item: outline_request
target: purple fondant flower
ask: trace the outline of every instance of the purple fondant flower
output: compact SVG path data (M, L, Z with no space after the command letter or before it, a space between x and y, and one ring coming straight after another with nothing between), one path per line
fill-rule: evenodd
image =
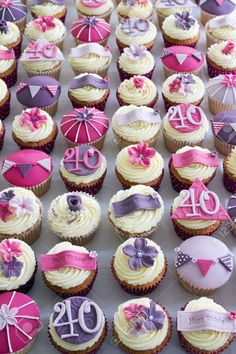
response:
M146 318L143 324L147 331L158 330L159 330L163 327L164 323L165 316L163 312L161 311L157 311L155 302L151 300L150 303L150 307L144 307L143 309L143 313L144 313Z
M19 261L18 261L14 256L10 262L5 262L5 261L1 263L1 268L4 276L8 278L11 277L18 277L20 276L23 265L23 262Z
M6 202L6 203L10 201L15 195L14 191L12 190L8 190L10 191L5 192L0 195L0 201L2 202Z
M178 77L181 81L183 84L192 84L196 82L191 74L183 74Z
M4 20L0 20L0 33L7 33L8 31L8 26L6 21Z
M130 322L129 333L131 336L136 337L137 337L146 333L147 331L144 324L145 324L145 319L142 317L138 317L140 318L132 318Z
M75 195L71 194L73 195L68 195L67 197L67 201L69 209L73 212L76 212L81 210L82 201L80 196L79 195Z
M174 15L176 18L176 23L175 21L176 27L182 28L184 30L189 30L195 22L195 19L192 17L191 17L189 12L188 11L184 11L181 13L177 13Z
M132 60L136 61L141 59L145 57L147 53L147 50L145 46L141 45L132 45L131 43L130 47L124 48L124 53Z
M136 270L142 267L143 266L147 268L152 267L154 263L154 259L156 258L158 253L157 249L153 246L148 246L147 244L147 240L144 238L136 238L134 242L134 246L132 245L127 245L122 248L124 254L130 257L128 262L130 267L132 270Z
M87 107L84 107L84 110L82 112L78 110L76 110L76 113L77 117L81 119L81 121L89 121L90 118L91 120L94 116L94 114L93 113L89 113L89 111Z
M34 201L32 197L18 196L10 200L10 206L14 208L15 209L15 213L17 217L20 217L28 213L30 214L34 212Z

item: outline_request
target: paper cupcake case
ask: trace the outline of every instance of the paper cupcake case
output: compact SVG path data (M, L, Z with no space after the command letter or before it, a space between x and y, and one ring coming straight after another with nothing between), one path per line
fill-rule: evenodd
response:
M85 102L81 101L81 102L76 101L70 93L71 92L68 92L68 96L72 104L73 108L82 108L86 106L86 107L91 108L95 108L101 111L104 111L106 106L107 101L110 93L110 91L109 89L106 95L106 96L99 101L91 102Z
M110 64L109 63L106 67L102 68L93 69L89 70L89 69L87 70L81 69L80 66L73 66L71 65L73 71L75 75L76 76L77 76L84 73L89 73L96 74L104 78L108 75L107 74Z
M20 59L19 58L21 55L22 37L23 38L21 34L20 40L10 45L5 45L9 48L12 48L14 51L16 59Z
M180 72L167 68L164 64L163 66L164 72L165 73L165 77L167 78L172 75L177 74ZM201 70L201 68L198 68L200 69L185 72L187 74L193 74L197 76L200 74ZM181 72L182 75L184 72Z
M207 26L207 24L205 28L206 34L207 48L216 43L220 42L222 40L214 38L208 31Z
M56 68L49 70L42 71L38 71L30 70L30 69L25 67L25 70L27 74L29 77L36 76L49 76L55 78L57 80L59 80L60 75L62 66L62 63L59 63Z
M17 81L17 64L15 61L14 67L9 69L9 70L0 77L6 84L9 89L11 87L14 86Z
M39 108L47 112L51 117L55 115L57 111L58 107L58 100L56 101L50 105L43 107L41 107ZM24 106L23 107L24 110L29 108L30 107Z
M92 16L104 19L108 24L110 21L111 16L113 9L112 7L111 9L106 12L106 13L99 15L89 15ZM83 17L88 15L82 13L77 9L76 9L79 20L82 16Z
M8 94L6 98L5 97L2 104L0 101L0 119L3 120L9 115L10 111L10 103L11 95L9 90L8 93Z
M195 295L201 296L205 296L209 295L213 293L217 290L217 288L213 289L200 288L194 285L193 285L182 278L177 274L177 276L178 280L182 287L190 293L190 294Z
M98 180L88 183L85 184L81 183L77 185L76 183L71 182L64 177L60 171L60 175L68 191L71 192L75 191L84 192L93 195L97 194L101 189L106 175L106 171Z
M231 173L227 171L225 163L225 161L224 160L223 167L223 182L225 187L229 192L233 194L236 193L236 181L233 179L235 179Z
M48 190L50 186L51 182L51 176L46 180L37 185L29 187L25 187L25 188L30 190L38 197L40 197L45 194Z
M127 103L122 100L119 95L118 91L117 89L116 95L119 105L122 106L127 105ZM158 93L156 97L152 102L148 103L150 104L145 104L146 108L147 107L153 108L155 105L158 99Z
M236 74L236 69L224 69L213 65L207 57L206 59L207 63L208 73L209 77L212 78L222 74L222 75L235 74Z
M168 111L168 109L172 106L176 106L180 103L174 102L169 101L162 93L162 96L164 103L166 111ZM191 102L192 105L199 106L201 103L203 99L202 97L201 99L195 102Z
M133 142L126 140L122 137L116 134L113 129L114 137L115 135L116 142L120 150L130 145L134 144L134 145L139 143L139 141ZM150 147L155 147L156 145L161 132L161 130L160 128L156 135L151 138L148 140L144 140L148 145Z
M126 80L124 79L129 79L136 75L139 75L137 74L130 74L121 69L118 62L117 63L117 67L119 74L121 82L122 81ZM141 75L146 77L148 77L146 78L152 79L153 74L155 67L155 65L152 70L149 72Z
M206 25L207 22L212 19L217 17L218 16L208 13L201 9L200 16L200 18L202 25Z
M106 38L100 41L96 42L97 43L103 46L106 46L108 41L108 38ZM74 41L76 46L80 44L87 44L88 42L81 41L76 38L74 38Z
M189 142L187 141L183 141L173 140L166 135L164 131L163 132L163 137L165 146L169 152L174 153L181 148L187 146L195 147L196 146L201 146L203 141L203 140Z
M141 183L142 184L148 186L152 187L155 191L158 191L160 187L162 180L164 176L164 170L163 168L162 174L156 179L152 181L145 183ZM122 185L123 187L123 189L128 189L133 186L136 185L140 184L140 183L139 183L131 182L126 180L121 176L117 170L116 168L115 171L117 178Z
M24 33L26 25L26 14L25 17L18 21L13 22L17 25L17 26L22 34Z
M3 147L4 140L5 134L5 128L3 123L2 122L3 126L3 130L1 134L0 132L0 151Z
M121 55L123 52L124 48L129 47L129 45L122 44L117 38L116 41L116 42L119 49ZM148 43L144 44L143 44L149 52L150 51L151 51L155 43L155 40L152 41Z
M198 34L193 38L180 41L182 40L179 40L173 39L169 37L165 34L163 32L162 36L163 36L164 45L167 49L167 47L176 46L187 46L192 48L196 48L195 47L200 37L200 34Z
M236 105L228 105L221 102L217 102L212 99L212 98L208 96L208 102L209 108L212 114L216 115L216 114L226 110L236 110Z
M178 225L178 223L174 220L172 220L175 231L178 236L183 240L185 240L191 237L201 235L211 236L214 232L218 230L222 223L221 221L216 222L211 226L207 228L196 230L198 229L190 230L186 230Z
M217 150L217 151L226 156L227 155L228 155L235 146L235 145L228 144L222 141L218 138L215 135L214 138L214 143Z

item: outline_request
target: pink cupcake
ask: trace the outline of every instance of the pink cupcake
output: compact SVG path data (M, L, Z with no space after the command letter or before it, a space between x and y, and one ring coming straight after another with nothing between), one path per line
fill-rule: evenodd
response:
M230 74L236 74L236 41L221 41L221 42L213 44L208 48L207 55L206 60L207 58L208 73L209 77L213 78L219 75Z

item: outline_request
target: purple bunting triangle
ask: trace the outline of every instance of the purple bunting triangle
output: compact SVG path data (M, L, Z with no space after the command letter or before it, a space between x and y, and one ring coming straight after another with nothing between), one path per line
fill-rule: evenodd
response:
M230 255L226 255L228 256L221 257L219 258L219 262L229 271L231 272L232 270L232 256Z
M21 164L18 166L20 170L23 177L27 177L26 176L32 167L32 164Z
M180 251L177 256L176 262L176 266L177 268L182 266L186 264L187 263L192 260L192 257Z

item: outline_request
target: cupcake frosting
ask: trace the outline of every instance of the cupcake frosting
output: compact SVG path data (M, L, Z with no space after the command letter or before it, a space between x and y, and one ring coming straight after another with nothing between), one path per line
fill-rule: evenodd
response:
M122 20L121 23L117 26L116 31L116 38L122 43L128 46L132 44L140 45L144 45L149 43L155 40L157 34L157 30L154 24L149 21L145 19L135 18L128 18L130 19Z
M119 67L124 71L130 74L143 75L148 73L153 70L155 65L155 61L153 55L147 50L145 46L130 45L130 47L128 48L124 48L124 50L118 60Z
M11 22L17 22L25 18L27 13L27 10L26 5L25 5L19 0L10 0L12 1L6 0L2 0L0 4L0 20L3 20Z
M232 177L236 177L236 148L234 148L227 157L226 160L226 164L227 170L234 176Z
M158 12L159 13L166 17L172 14L181 12L185 10L191 13L192 9L192 7L195 5L189 0L185 0L181 1L181 6L180 3L178 0L172 0L169 2L168 2L164 0L157 0L155 4L155 7Z
M120 99L126 103L127 104L131 104L139 106L139 105L142 106L147 105L154 101L157 97L157 88L156 86L151 80L144 76L134 76L133 78L127 79L122 82L121 83L118 88L118 92Z
M0 102L5 98L8 92L8 89L6 84L1 78L0 81Z
M228 69L234 69L236 66L236 42L230 41L221 41L221 42L213 44L208 48L207 55L208 59L210 60L217 65L223 68Z
M52 201L50 208L48 212L48 219L50 223L52 230L59 234L63 234L63 237L73 238L74 237L81 237L84 235L88 235L94 231L97 227L100 221L101 217L101 208L99 204L95 198L88 194L79 192L71 192L59 196ZM75 198L77 201L77 208L74 209L70 201L71 198Z
M95 1L85 0L76 0L76 6L78 10L82 15L91 16L99 16L103 15L112 10L114 6L112 0L104 0L100 1L94 0Z
M40 17L28 23L25 30L25 34L29 41L35 41L41 37L53 43L59 41L63 40L66 34L66 29L63 23L58 19L52 16L38 16Z
M108 38L111 32L111 28L110 24L105 21L104 19L96 17L89 17L85 16L80 19L72 24L71 33L78 41L85 43L98 43Z
M231 13L235 10L235 5L236 7L234 0L223 0L219 2L218 2L215 0L202 0L200 5L201 9L207 13L217 16L224 15Z
M226 40L230 39L232 40L236 40L236 16L233 11L233 13L224 16L220 16L216 18L214 18L209 21L208 22L206 26L207 32L215 38L219 40Z
M15 55L13 49L9 49L6 47L2 45L0 45L0 74L3 74L10 69L14 65L15 61Z
M35 17L44 16L54 16L58 14L62 13L66 11L66 7L64 3L64 1L50 0L41 1L37 0L34 0L32 3L31 11L34 15Z
M165 34L174 39L181 40L191 39L192 38L198 35L200 27L196 19L190 15L187 11L182 12L184 13L179 13L173 14L167 17L164 21L162 25L162 29Z
M0 24L0 42L1 44L6 46L12 44L16 42L20 39L21 36L19 28L12 22L11 22L3 20L3 25L1 26Z
M151 17L153 10L153 5L151 1L149 0L133 0L121 0L117 7L118 14L122 17L123 15L126 19L127 17L134 18L141 18L148 19Z
M235 125L236 121L235 116L236 111L234 110L229 110L219 113L213 117L212 122L212 127L213 133L216 137L222 141L227 144L236 145L236 138Z

